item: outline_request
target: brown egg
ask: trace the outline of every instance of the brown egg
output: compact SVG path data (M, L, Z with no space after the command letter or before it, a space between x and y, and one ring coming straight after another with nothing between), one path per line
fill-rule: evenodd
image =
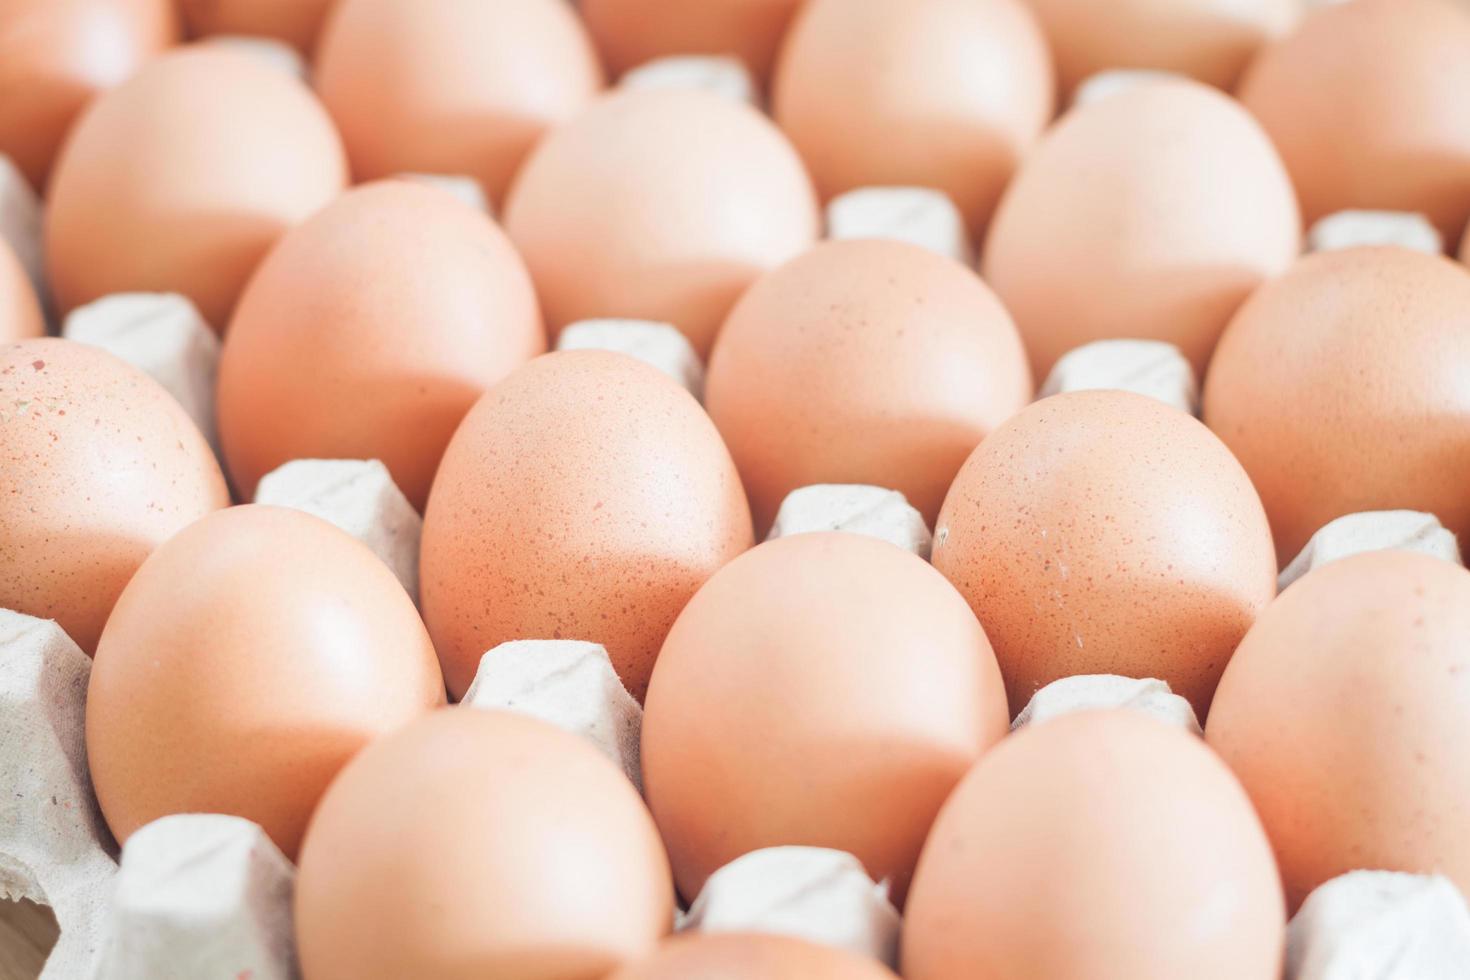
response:
M1465 658L1470 646L1470 573L1446 561L1406 552L1386 551L1359 555L1323 566L1289 588L1267 609L1245 639L1222 680L1205 734L1245 785L1275 847L1292 909L1324 881L1356 869L1445 873L1463 890L1470 890L1470 843L1462 829L1470 808L1470 677Z
M1224 665L1258 613L1275 596L1276 564L1265 512L1246 474L1221 442L1194 418L1153 399L1119 391L1089 391L1055 396L1034 404L995 431L966 462L949 493L936 529L933 563L966 597L994 645L1013 708L1019 710L1045 684L1080 673L1164 679L1204 717Z
M1037 378L1045 377L1059 357L1084 343L1111 338L1152 339L1176 343L1201 372L1229 318L1257 285L1288 267L1300 250L1300 222L1289 179L1269 141L1247 113L1227 96L1197 82L1165 81L1144 84L1070 111L1030 157L1002 200L989 234L981 271L1017 321Z
M673 898L667 860L650 817L632 784L587 741L536 720L507 712L457 708L441 710L370 746L335 779L312 822L303 851L295 898L297 938L305 980L394 980L418 977L439 980L598 980L623 962L645 954L673 925Z
M508 200L505 226L530 267L550 326L555 330L586 318L622 317L670 322L684 332L705 357L719 326L741 292L764 271L777 266L810 247L818 233L817 207L809 181L795 152L773 125L752 108L703 91L660 90L617 93L606 97L541 143L527 162Z
M0 347L0 510L0 607L58 622L82 649L90 654L120 592L150 552L184 526L229 502L224 480L206 442L179 404L150 378L100 349L59 339L36 339Z
M695 54L727 55L740 58L759 79L766 79L791 20L803 0L701 0L695 4L684 0L582 0L580 10L610 70L617 75L660 56Z
M180 10L192 35L201 36L225 34L234 35L266 36L287 42L305 53L311 53L320 28L336 0L179 0Z
M421 557L421 592L424 612L454 698L464 695L484 653L506 640L577 639L604 644L628 690L641 701L661 643L685 603L716 570L753 544L749 510L735 467L716 430L692 396L661 372L624 355L598 351L570 351L539 357L491 389L470 411L446 450L425 515Z
M323 35L316 63L315 86L342 133L355 178L363 181L409 171L473 176L494 203L499 203L523 159L545 131L578 113L605 84L596 54L572 7L563 0L518 0L512 3L477 0L341 0Z
M1266 837L1241 785L1195 735L1127 711L1093 711L1052 720L1008 739L976 765L943 807L920 861L902 931L902 972L910 980L1031 980L1093 980L1107 976L1136 980L1277 980L1281 975L1285 930L1282 890Z
M1034 143L1054 111L1053 69L1046 42L1033 16L1019 0L867 0L809 0L796 21L778 67L773 102L774 115L803 156L824 199L863 186L916 185L944 190L964 213L974 233L984 227L1021 157Z
M781 935L695 932L668 940L656 952L609 975L608 980L802 980L893 980L895 975L877 961L836 948Z
M171 0L0 0L0 152L10 157L38 191L44 189L56 154L78 114L97 93L122 83L151 57L179 41L177 17Z
M201 519L158 547L124 589L98 645L88 692L86 736L92 778L105 820L120 842L146 823L168 814L197 812L229 813L257 821L288 856L294 859L313 808L339 769L368 742L444 702L442 680L430 641L411 601L391 571L366 547L327 522L295 510L251 505L225 510Z
M742 474L760 532L769 527L784 497L793 490L816 483L873 484L900 490L932 525L954 475L983 436L1028 403L1034 390L1026 356L1010 317L978 276L958 263L916 246L890 241L858 240L825 243L765 276L743 295L722 330L708 371L706 403Z
M441 455L458 424L484 390L546 347L534 291L523 263L499 228L481 213L436 188L394 180L351 191L284 236L249 283L231 323L220 360L219 423L225 454L236 486L248 499L262 475L297 458L382 459L410 501L422 510Z
M12 249L0 238L0 344L40 337L45 333L44 319L29 276Z
M1470 215L1470 114L1465 113L1465 93L1470 90L1470 12L1447 0L1358 0L1315 9L1292 35L1265 49L1242 81L1240 97L1275 142L1295 183L1308 223L1340 210L1356 208L1404 210L1425 213L1450 241L1457 241Z
M1281 564L1289 562L1321 527L1339 516L1366 510L1410 509L1430 512L1463 538L1470 533L1470 334L1470 273L1452 261L1397 248L1363 248L1315 255L1301 260L1288 274L1261 289L1239 313L1224 336L1204 389L1204 418L1250 473L1269 514Z
M116 291L180 292L188 296L217 330L222 328L249 274L281 233L332 199L345 183L345 166L339 142L324 111L301 84L256 57L215 46L186 48L155 61L124 85L96 100L78 123L58 163L51 189L46 227L48 266L53 293L63 312Z
M773 845L810 845L848 851L861 860L874 880L890 880L901 900L928 829L946 796L981 753L1006 734L1009 718L1002 681L985 632L955 590L921 558L888 543L854 534L832 532L796 535L763 544L718 572L691 600L664 643L649 690L642 733L644 791L669 851L680 892L688 899L697 894L709 875L743 853Z

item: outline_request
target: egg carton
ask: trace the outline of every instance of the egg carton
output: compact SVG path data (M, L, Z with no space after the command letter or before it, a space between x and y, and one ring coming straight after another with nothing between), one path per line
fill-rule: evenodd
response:
M1309 231L1306 242L1306 251L1312 253L1366 246L1397 246L1433 255L1443 255L1444 245L1442 235L1426 216L1418 213L1387 211L1349 210L1329 215L1316 222Z
M977 256L963 215L950 197L941 191L927 187L861 187L837 196L826 207L827 236L832 239L880 239L900 241L926 248L966 265L973 265Z
M671 324L645 320L606 318L577 321L563 328L557 339L557 351L591 349L612 351L629 355L659 370L681 385L698 399L703 399L705 373L703 364L694 348L684 334Z
M735 57L706 55L672 55L651 60L624 73L618 82L622 89L637 90L679 88L705 91L760 109L759 89L744 62Z

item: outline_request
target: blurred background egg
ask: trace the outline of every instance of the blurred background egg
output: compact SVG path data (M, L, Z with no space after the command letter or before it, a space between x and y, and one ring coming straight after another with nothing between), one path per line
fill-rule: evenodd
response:
M192 36L229 35L265 36L285 42L310 55L322 24L338 0L177 0L186 26Z
M955 590L921 558L885 542L849 533L812 533L766 542L717 572L689 603L670 631L654 670L641 734L645 794L669 851L677 885L687 899L696 895L712 872L749 851L778 845L808 845L847 851L858 858L875 881L890 881L900 902L925 836L942 802L977 757L1005 734L1010 721L1002 682L985 632Z
M668 862L648 813L629 780L584 739L521 715L465 707L439 711L368 747L331 785L313 821L303 850L295 897L297 937L304 980L481 980L599 980L616 967L651 950L674 922Z
M1241 786L1195 735L1128 711L1091 711L1049 721L1009 738L979 762L945 803L924 850L909 901L902 935L902 973L908 980L1031 980L1089 980L1124 976L1132 980L1278 980L1286 931L1281 886L1268 842Z
M917 246L892 241L858 240L824 243L758 280L742 297L720 333L707 376L706 403L744 478L759 533L769 527L785 495L803 486L822 483L872 484L900 490L932 525L954 475L983 436L1028 403L1034 390L1026 357L1011 318L978 276L958 263Z
M480 0L340 0L324 32L315 65L315 87L342 133L355 179L362 181L410 171L475 177L492 202L498 205L523 159L545 131L578 113L603 85L602 71L590 41L571 6L563 0L518 0L509 3Z
M337 771L366 743L444 702L444 688L433 649L412 602L391 572L368 548L321 519L292 509L250 506L226 509L196 522L156 549L125 588L99 642L88 691L86 726L88 760L102 812L119 843L152 819L175 813L227 813L253 820L294 860L312 810Z
M1121 338L1163 340L1177 345L1201 372L1229 318L1257 285L1288 267L1301 249L1300 221L1288 176L1268 139L1247 113L1229 97L1199 83L1172 80L1144 83L1068 112L1027 160L997 209L984 251L982 273L1015 318L1038 378L1045 377L1059 356L1094 340Z
M305 87L260 58L212 45L182 49L154 61L128 82L97 99L79 121L60 158L52 183L45 229L49 273L54 295L63 312L113 292L140 291L179 292L191 299L214 328L221 331L246 280L280 234L338 195L347 176L340 143L327 115Z
M0 239L0 344L41 336L46 331L43 315L29 275L10 246Z
M708 92L654 89L609 95L543 141L527 162L508 200L504 225L529 265L552 331L580 319L618 317L673 323L706 357L721 322L743 290L765 270L776 267L811 246L819 232L816 200L800 159L781 133L756 110Z
M1046 42L1030 12L1017 0L808 0L795 22L780 61L774 86L773 115L804 157L823 199L863 186L920 186L944 190L959 207L975 234L984 228L1007 182L1052 115L1054 103L1053 69Z
M767 77L789 24L803 0L678 0L581 0L581 12L610 71L617 75L655 58L669 55L708 54L739 57L760 80Z
M237 489L248 499L261 476L291 460L301 458L380 459L416 508L423 509L440 456L461 419L484 391L522 363L545 350L546 342L530 277L507 238L488 217L439 189L391 180L352 190L283 237L247 286L225 339L219 373L219 422L226 458Z
M1235 647L1275 592L1277 566L1265 512L1245 472L1219 440L1197 420L1159 401L1120 391L1087 391L1050 397L1027 408L991 434L964 464L945 502L935 533L933 564L960 590L987 631L1005 678L1011 707L1019 711L1042 686L1073 674L1108 674L1163 679L1204 718L1216 684Z
M152 379L101 349L58 339L35 339L0 347L0 525L0 607L55 621L89 655L120 592L150 552L184 526L229 502L223 477L206 442L179 404Z
M892 980L895 974L874 960L836 948L786 936L753 933L717 934L688 933L667 941L654 953L611 974L606 980L752 980Z

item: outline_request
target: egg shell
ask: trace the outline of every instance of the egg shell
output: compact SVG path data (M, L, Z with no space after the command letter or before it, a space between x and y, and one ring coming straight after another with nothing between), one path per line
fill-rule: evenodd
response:
M823 200L866 185L915 185L944 190L960 208L974 234L983 229L1022 155L1033 145L1055 110L1053 69L1046 42L1033 16L1020 0L867 0L807 0L783 49L774 85L773 114L806 160Z
M754 933L733 933L682 936L666 941L654 954L614 972L607 980L722 980L893 980L895 975L876 961L834 948L783 936Z
M412 603L390 570L368 548L323 520L293 509L248 505L217 512L189 526L158 548L126 586L100 640L88 690L86 738L94 786L106 821L120 842L154 819L174 813L215 812L240 816L260 824L286 855L294 860L310 814L336 772L369 741L444 703L444 688L432 645Z
M1426 213L1448 240L1457 242L1470 214L1470 118L1464 111L1464 93L1470 89L1470 9L1446 0L1356 0L1313 9L1296 31L1263 51L1241 83L1240 98L1273 139L1293 178L1308 224L1345 208L1395 210Z
M778 845L809 845L846 851L859 858L875 881L890 881L900 903L925 835L944 798L978 756L1007 732L1009 717L1002 681L984 631L954 589L922 559L894 545L859 535L829 532L798 535L765 543L716 572L682 612L664 644L648 693L641 739L645 793L671 856L676 882L686 899L696 896L711 873L748 851Z
M343 187L347 171L340 143L326 114L304 86L261 60L219 44L188 47L155 60L122 86L96 99L78 122L58 162L50 192L46 226L47 264L54 296L62 312L115 292L177 292L186 295L217 330L221 330L247 278L281 233L331 200Z
M223 35L243 35L269 37L288 43L303 53L310 54L320 30L331 9L338 4L336 0L178 0L179 8L190 34L196 36Z
M506 206L505 227L530 266L548 322L554 332L577 320L604 318L644 319L672 323L688 336L702 358L707 356L721 322L743 290L763 272L797 256L818 238L820 222L815 196L799 158L780 132L755 109L708 92L666 89L623 91L606 96L540 144L523 167Z
M177 402L153 380L101 349L58 339L34 339L0 347L0 477L0 607L55 621L89 655L120 592L150 551L186 525L229 502L224 480L205 440Z
M366 748L333 783L310 826L297 881L295 924L305 980L390 980L430 976L442 980L598 980L623 962L647 953L673 924L673 898L668 863L651 819L630 782L589 743L545 723L507 712L457 708L441 710Z
M1077 674L1111 674L1164 680L1204 718L1216 684L1235 647L1275 593L1276 563L1266 516L1247 475L1221 442L1195 419L1151 398L1121 391L1086 391L1054 396L1034 404L995 431L966 462L950 491L936 529L933 563L966 597L994 645L1012 705L1019 708L1051 681Z
M740 58L763 82L767 77L792 18L804 0L701 0L697 4L684 0L581 0L580 11L610 69L616 76L661 56L691 54L729 55Z
M992 429L1026 405L1034 390L1024 350L1009 315L981 279L962 265L914 245L876 240L826 242L758 280L742 297L722 329L709 366L705 401L743 476L759 534L769 528L784 497L800 487L822 483L870 484L898 490L932 523L949 486L967 456Z
M323 34L315 66L315 85L342 134L356 180L370 180L408 171L474 176L497 207L522 160L545 131L577 114L604 85L603 73L591 43L571 6L563 0L519 0L513 4L480 0L340 0Z
M991 227L982 260L982 273L1017 321L1037 378L1044 378L1059 357L1086 342L1115 338L1161 340L1177 345L1201 373L1231 315L1260 283L1287 268L1301 250L1300 221L1288 175L1263 131L1232 99L1206 86L1181 79L1140 85L1068 112L1031 155L1004 196Z
M1293 910L1316 887L1345 872L1363 869L1445 874L1463 891L1470 890L1470 845L1461 829L1470 804L1470 684L1465 652L1470 648L1470 571L1433 557L1403 551L1379 551L1346 558L1313 571L1282 593L1244 639L1221 683L1205 736L1244 783L1273 843Z
M0 343L8 343L40 337L45 333L45 322L29 276L14 252L4 241L0 241Z
M0 0L0 152L12 158L36 190L44 190L55 158L74 121L94 96L125 81L144 63L179 40L178 17L170 0Z
M947 801L925 846L909 902L902 939L902 973L909 980L956 980L960 978L1078 980L1117 976L1138 980L1276 980L1280 975L1286 929L1281 886L1265 835L1238 781L1196 736L1128 711L1100 711L1063 717L1012 736L979 762Z
M463 696L483 654L503 642L526 639L581 640L603 644L629 691L641 702L657 652L680 609L712 573L754 543L748 506L733 463L711 422L688 392L658 370L624 354L586 350L548 354L521 368L482 397L456 432L444 456L425 515L420 568L423 609L454 698Z
M1463 541L1470 532L1470 428L1470 273L1450 260L1398 248L1376 246L1303 257L1287 274L1262 288L1239 312L1224 336L1205 385L1203 417L1249 472L1269 514L1281 564L1291 561L1317 530L1336 518L1360 511L1406 509L1432 513Z

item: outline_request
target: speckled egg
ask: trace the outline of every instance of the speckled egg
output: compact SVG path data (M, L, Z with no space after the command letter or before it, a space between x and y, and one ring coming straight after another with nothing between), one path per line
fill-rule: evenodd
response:
M1275 592L1277 567L1266 515L1246 473L1216 436L1192 417L1153 399L1119 391L1088 391L1054 396L1032 405L995 431L967 461L949 492L936 529L933 563L967 598L994 645L1013 708L1019 709L1045 684L1075 674L1112 674L1165 680L1203 716L1231 653Z
M781 935L752 933L689 933L667 941L653 954L612 973L606 980L733 980L894 980L894 974L876 961L838 948Z
M312 52L318 32L337 0L178 0L180 9L190 33L195 36L218 35L239 35L271 37L285 42L308 54Z
M0 344L42 336L45 331L45 322L31 280L16 254L4 241L0 239Z
M580 10L610 70L617 75L660 56L695 54L727 55L740 58L759 79L767 77L791 19L804 0L701 0L696 4L685 0L582 0Z

